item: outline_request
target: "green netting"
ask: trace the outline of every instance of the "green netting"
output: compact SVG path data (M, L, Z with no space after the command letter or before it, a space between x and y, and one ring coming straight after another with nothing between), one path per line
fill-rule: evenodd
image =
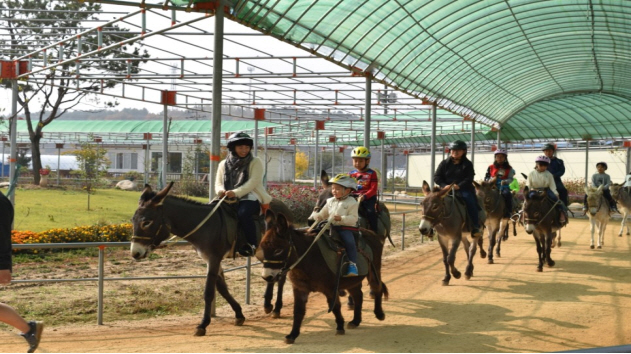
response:
M603 126L624 122L629 126L629 111L624 103L631 98L631 80L627 79L631 71L631 44L628 26L631 21L631 2L614 0L604 1L433 1L344 1L334 0L302 1L290 0L260 1L242 0L235 4L235 18L246 25L350 67L372 68L376 76L404 91L436 100L440 105L487 123L491 120L506 126L506 133L512 138L579 138L587 131L593 138L629 135L629 128L611 129ZM609 110L595 119L586 111L587 105L570 106L576 102L562 96L599 92L618 97L618 110ZM526 126L547 127L556 125L560 128L535 130L522 131ZM554 120L572 116L571 124ZM565 113L550 113L547 108L554 112L565 109Z

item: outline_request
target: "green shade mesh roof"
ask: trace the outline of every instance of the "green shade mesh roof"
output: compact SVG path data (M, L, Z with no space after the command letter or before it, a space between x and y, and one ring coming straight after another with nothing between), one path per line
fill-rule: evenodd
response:
M431 1L401 0L396 1L294 0L242 0L234 2L233 17L239 22L345 66L371 70L375 78L406 92L436 102L442 107L484 123L503 127L502 138L509 140L555 138L581 138L588 134L593 138L631 136L631 108L628 104L631 94L631 2L615 0L603 1Z

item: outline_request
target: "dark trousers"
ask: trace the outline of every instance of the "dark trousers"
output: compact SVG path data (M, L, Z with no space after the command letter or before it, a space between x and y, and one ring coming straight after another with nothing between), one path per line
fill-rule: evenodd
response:
M559 197L558 198L563 202L565 206L569 205L568 192L567 190L562 183L556 183L557 191L559 195Z
M478 209L478 204L476 195L475 191L464 190L460 189L459 191L461 195L465 202L467 211L471 219L472 223L472 226L475 230L480 228L479 222Z
M237 215L238 213L239 226L243 231L248 243L257 246L257 234L256 225L253 217L259 215L260 211L260 205L259 201L253 200L241 200L239 203L238 210Z
M502 186L500 189L502 197L504 198L505 204L505 216L510 217L512 214L512 195L508 186Z
M616 202L612 197L609 189L603 189L603 195L609 203L610 207L612 207L612 208L616 206ZM587 206L587 194L585 194L584 199L584 206Z
M366 213L366 216L370 225L370 227L373 231L378 232L378 217L376 209L377 197L373 196L372 198L366 199L361 202L361 205L364 209Z
M567 209L567 207L561 198L556 196L552 190L548 189L547 190L547 194L549 199L550 199L554 202L561 200L561 203L557 204L557 208L559 211L560 212L564 213ZM566 192L567 194L567 189Z
M339 227L334 227L339 234L345 246L347 255L349 260L354 263L357 263L357 248L353 234L351 230L345 229Z

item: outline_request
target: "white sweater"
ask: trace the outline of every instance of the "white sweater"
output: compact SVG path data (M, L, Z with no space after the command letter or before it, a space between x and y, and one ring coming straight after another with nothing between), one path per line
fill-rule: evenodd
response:
M558 196L558 192L557 191L556 186L553 175L548 171L540 172L536 170L532 170L528 176L527 185L529 189L542 188L549 188L554 194Z
M269 204L273 198L267 193L263 184L263 180L264 170L262 160L257 157L253 157L253 158L249 165L248 172L248 180L241 186L233 190L235 194L239 199L253 192L261 204ZM215 189L217 194L219 195L225 191L224 185L225 169L225 164L226 160L224 160L219 163L215 181Z
M350 196L342 200L339 200L334 197L327 199L327 203L319 212L314 214L314 220L319 221L326 220L330 220L332 225L352 226L353 227L357 226L358 216L358 211L359 203L352 197ZM337 215L341 216L341 221L336 221L332 218Z

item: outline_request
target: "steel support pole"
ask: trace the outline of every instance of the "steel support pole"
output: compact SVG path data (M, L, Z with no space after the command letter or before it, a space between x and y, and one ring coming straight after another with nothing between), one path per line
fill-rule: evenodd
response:
M472 163L475 167L475 161L474 163L475 157L475 121L472 121L471 130L471 140L470 155L470 159Z
M104 252L105 246L100 244L99 249L99 256L98 260L99 264L98 269L98 298L97 303L98 301L97 308L97 325L103 325L103 310L104 306L103 302L104 286Z
M316 130L316 138L314 155L314 188L317 188L317 181L319 171L317 170L319 158L318 160L319 154L319 130Z
M631 147L629 147L628 149L627 147L626 165L626 169L625 174L631 173Z
M253 150L252 152L253 156L257 156L258 148L258 137L259 131L258 120L255 119L254 133L253 144Z
M248 256L246 262L246 283L245 288L246 286L245 297L245 303L249 305L251 301L250 302L251 292L251 277L252 265L252 261L250 256Z
M334 141L333 143L332 158L332 175L335 176L335 149L336 145Z
M5 173L4 172L6 164L5 155L5 145L6 145L4 141L2 141L2 162L1 160L2 165L2 169L0 172L0 177L5 177Z
M60 160L61 148L58 148L58 157L57 174L57 186L60 186Z
M394 196L395 190L395 160L396 148L393 148L392 159L392 169L393 173L392 180L392 193Z
M431 136L431 155L430 178L431 180L429 184L432 189L434 185L434 177L436 165L435 148L436 150L436 113L437 107L436 103L432 103L431 116L432 121Z
M268 139L267 128L265 129L264 142L264 177L263 179L264 183L264 187L267 187L268 171L268 145Z
M215 22L214 26L215 28L213 62L212 97L212 106L211 149L211 156L209 176L209 194L211 200L216 194L214 181L218 167L220 156L220 147L222 96L222 80L223 58L224 8L224 0L218 0L214 18Z
M294 144L294 150L293 167L293 175L292 180L294 185L296 182L296 168L297 150L297 146L298 145Z
M381 180L380 191L383 199L383 193L385 192L387 183L386 166L386 157L384 145L384 140L386 139L381 139Z
M366 75L365 104L365 110L364 135L364 146L370 150L370 134L371 112L371 85L372 83L371 76L368 72Z
M145 184L149 184L149 172L151 168L150 152L150 148L149 139L147 139L146 142L146 146L144 160L144 182Z
M17 80L11 80L12 92L12 112L10 124L11 128L10 129L10 164L9 179L10 185L17 184L16 172L17 156L17 110L18 88ZM15 206L15 192L8 197ZM12 186L14 191L17 186Z
M589 181L588 177L589 169L589 142L591 141L586 141L585 154L585 187L589 187Z
M498 130L497 133L497 149L500 149L502 145L501 144L501 130Z
M168 163L168 133L169 135L168 128L168 111L167 109L168 107L165 103L164 107L163 128L162 151L162 172L161 181L163 188L166 187Z

